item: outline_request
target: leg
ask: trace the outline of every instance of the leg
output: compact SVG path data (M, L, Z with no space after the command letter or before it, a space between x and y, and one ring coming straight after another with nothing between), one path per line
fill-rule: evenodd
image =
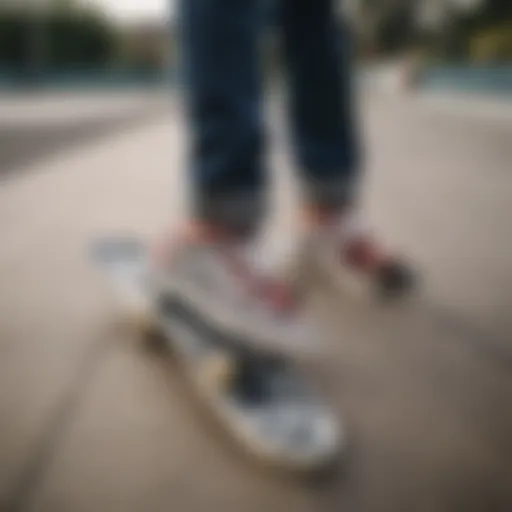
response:
M355 118L351 79L349 34L337 22L334 12L335 1L331 0L281 0L281 21L283 29L285 54L288 70L290 90L290 111L295 148L308 202L319 203L336 207L350 199L357 184L360 159L359 142Z
M353 75L350 66L351 45L348 29L337 23L334 0L282 0L281 21L284 33L285 53L289 71L291 114L296 149L305 191L305 215L306 227L321 238L310 245L322 260L322 265L334 272L341 269L345 277L361 277L380 292L393 293L407 290L412 279L405 265L393 256L385 253L353 220L353 212L360 184L361 153L352 86Z
M259 82L258 30L261 19L260 0L182 0L184 61L192 142L191 169L192 186L195 193L193 218L175 238L157 249L156 260L157 282L161 296L170 297L190 317L199 317L219 338L228 335L235 339L257 341L261 347L294 343L306 334L306 328L297 333L296 324L302 321L296 298L278 278L265 275L253 257L249 236L257 223L263 206L262 137ZM283 315L287 316L286 324L280 320ZM296 312L296 323L291 320Z
M184 71L188 102L188 117L190 122L192 143L190 176L193 183L194 196L193 201L195 218L221 223L255 224L261 212L264 175L262 171L262 125L260 103L260 84L258 46L259 16L259 0L182 0L181 5Z

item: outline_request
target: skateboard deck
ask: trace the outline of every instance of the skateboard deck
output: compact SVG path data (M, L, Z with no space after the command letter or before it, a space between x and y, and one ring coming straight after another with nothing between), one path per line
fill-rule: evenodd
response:
M158 330L177 355L195 389L224 426L249 453L266 462L291 469L313 470L325 468L338 457L341 446L340 427L329 409L307 386L305 380L286 358L239 351L217 339L200 324L182 316L177 308L170 308L151 292L150 271L146 248L142 241L134 237L107 237L93 242L94 261L115 291L122 307L134 324L143 330Z

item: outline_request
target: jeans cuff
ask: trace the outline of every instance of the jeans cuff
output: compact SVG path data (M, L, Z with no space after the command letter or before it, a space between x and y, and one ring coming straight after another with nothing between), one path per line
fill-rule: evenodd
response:
M302 188L304 201L308 204L313 206L317 206L323 209L336 210L343 209L353 204L358 193L357 183L352 179L335 179L326 178L319 180L309 179L304 183Z
M266 211L266 197L262 194L251 191L235 191L233 192L211 193L197 199L195 203L194 212L195 218L240 234L252 234L259 226L262 218Z

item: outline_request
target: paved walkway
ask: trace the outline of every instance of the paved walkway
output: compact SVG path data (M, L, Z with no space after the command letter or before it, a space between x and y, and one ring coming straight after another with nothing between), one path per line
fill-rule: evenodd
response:
M139 126L142 119L155 116L155 112L162 109L165 99L163 94L157 90L144 90L139 92L100 91L86 94L75 92L42 92L38 94L0 94L0 177L7 178L22 171L33 162L39 162L58 153L80 147L85 148L108 135L117 131L130 129L134 124Z
M382 309L370 304L359 304L326 288L319 297L327 325L336 340L317 375L337 410L346 416L352 437L352 448L346 469L329 487L313 490L257 471L217 436L168 362L117 323L115 305L85 259L87 243L97 233L127 229L151 236L170 218L176 220L183 212L185 197L181 168L184 142L171 107L167 118L98 141L86 151L79 148L27 166L22 174L0 185L0 509L11 511L66 512L240 511L405 512L509 512L512 508L512 271L512 245L510 241L512 127L412 105L394 98L366 98L365 127L369 140L369 172L365 199L369 216L389 239L410 253L423 269L426 282L425 294L412 304ZM269 236L274 248L291 232L293 197L285 151L275 150L277 195L282 201Z

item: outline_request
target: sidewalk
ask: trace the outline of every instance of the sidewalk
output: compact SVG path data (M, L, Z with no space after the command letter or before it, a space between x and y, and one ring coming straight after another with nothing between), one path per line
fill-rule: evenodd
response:
M85 92L80 90L63 91L22 92L17 94L0 92L0 122L21 125L27 123L31 125L67 122L71 119L84 121L92 119L109 118L136 111L165 102L170 93L162 88L149 88L136 91L109 90Z
M40 160L102 138L118 130L126 129L135 123L164 114L169 110L171 93L162 91L151 90L127 93L120 91L89 93L48 93L0 96L0 176L13 175L34 161Z
M475 93L432 91L424 91L411 96L411 101L416 100L422 107L430 109L437 113L442 112L448 113L452 115L460 115L469 117L474 120L479 120L504 123L510 128L512 128L512 97L496 96Z
M484 89L480 92L446 87L422 86L410 89L405 86L403 74L404 72L402 63L371 66L362 70L362 90L391 99L395 99L401 102L410 102L411 106L417 105L425 109L431 109L436 113L447 113L451 115L460 115L467 116L474 120L494 121L512 124L512 95L500 94L494 94Z

